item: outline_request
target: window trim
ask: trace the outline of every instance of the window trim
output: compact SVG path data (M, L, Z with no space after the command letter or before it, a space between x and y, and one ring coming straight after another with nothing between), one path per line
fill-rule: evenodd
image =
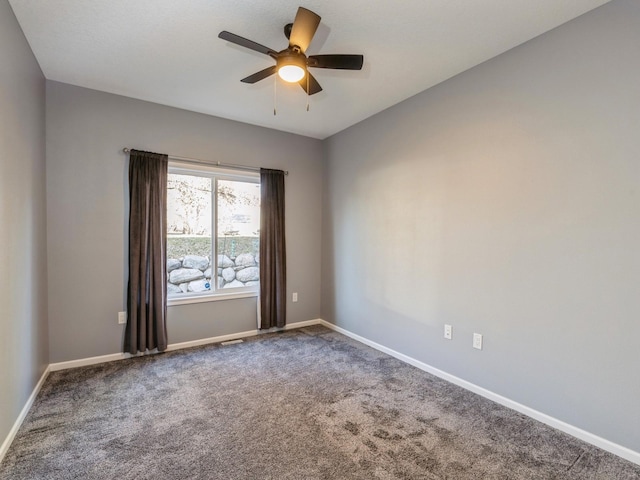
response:
M218 257L217 188L217 180L240 181L250 183L260 184L260 173L253 170L238 170L206 165L196 165L185 162L169 160L168 169L169 174L191 175L211 178L215 195L212 194L212 277L211 281L215 289L208 292L196 292L186 293L177 297L167 297L167 307L173 306L235 299L250 298L259 296L259 286L240 287L229 289L218 289L217 284Z
M255 290L251 291L246 291L227 293L211 293L205 294L201 293L192 295L186 295L183 297L173 297L167 299L167 305L168 307L180 305L202 303L218 301L240 299L258 297L259 295L259 290ZM253 287L245 287L249 289Z

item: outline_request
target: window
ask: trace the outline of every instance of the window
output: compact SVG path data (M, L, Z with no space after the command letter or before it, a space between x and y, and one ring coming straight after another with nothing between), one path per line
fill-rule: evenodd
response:
M246 172L241 173L209 167L196 167L172 162L169 167L167 195L167 252L168 298L172 304L212 300L225 297L256 295L259 283L259 260L260 192L259 175Z

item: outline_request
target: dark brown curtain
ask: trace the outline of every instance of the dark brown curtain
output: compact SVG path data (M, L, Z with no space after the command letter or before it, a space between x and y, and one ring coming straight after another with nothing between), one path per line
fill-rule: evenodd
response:
M279 170L260 169L261 183L261 213L260 242L260 299L261 329L267 329L273 327L284 327L286 323L286 259L285 236L285 209L284 172Z
M156 348L163 352L167 347L166 318L166 293L167 289L166 268L166 206L168 159L167 155L131 150L129 169L129 196L130 200L129 221L129 276L127 300L127 320L124 344L124 351L133 354Z

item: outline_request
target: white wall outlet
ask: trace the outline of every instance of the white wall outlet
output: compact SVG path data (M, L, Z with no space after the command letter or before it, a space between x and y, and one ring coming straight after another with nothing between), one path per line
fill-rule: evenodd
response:
M118 312L118 324L126 324L127 320L127 316L126 312L122 311L124 312Z
M482 350L482 346L483 338L482 334L477 333L473 333L473 348L477 349Z
M298 302L298 294L297 292L293 292L292 295L292 302Z
M447 339L451 340L452 338L452 326L450 325L445 324L444 327L444 338Z

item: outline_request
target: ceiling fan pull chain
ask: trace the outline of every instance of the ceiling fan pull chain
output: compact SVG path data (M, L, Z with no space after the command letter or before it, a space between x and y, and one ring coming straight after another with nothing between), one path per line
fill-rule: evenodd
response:
M307 100L306 111L309 112L309 96L310 98L309 91L309 74L307 70L307 76L306 74L307 80Z
M277 97L277 77L274 77L274 108L273 113L275 117L276 115Z

